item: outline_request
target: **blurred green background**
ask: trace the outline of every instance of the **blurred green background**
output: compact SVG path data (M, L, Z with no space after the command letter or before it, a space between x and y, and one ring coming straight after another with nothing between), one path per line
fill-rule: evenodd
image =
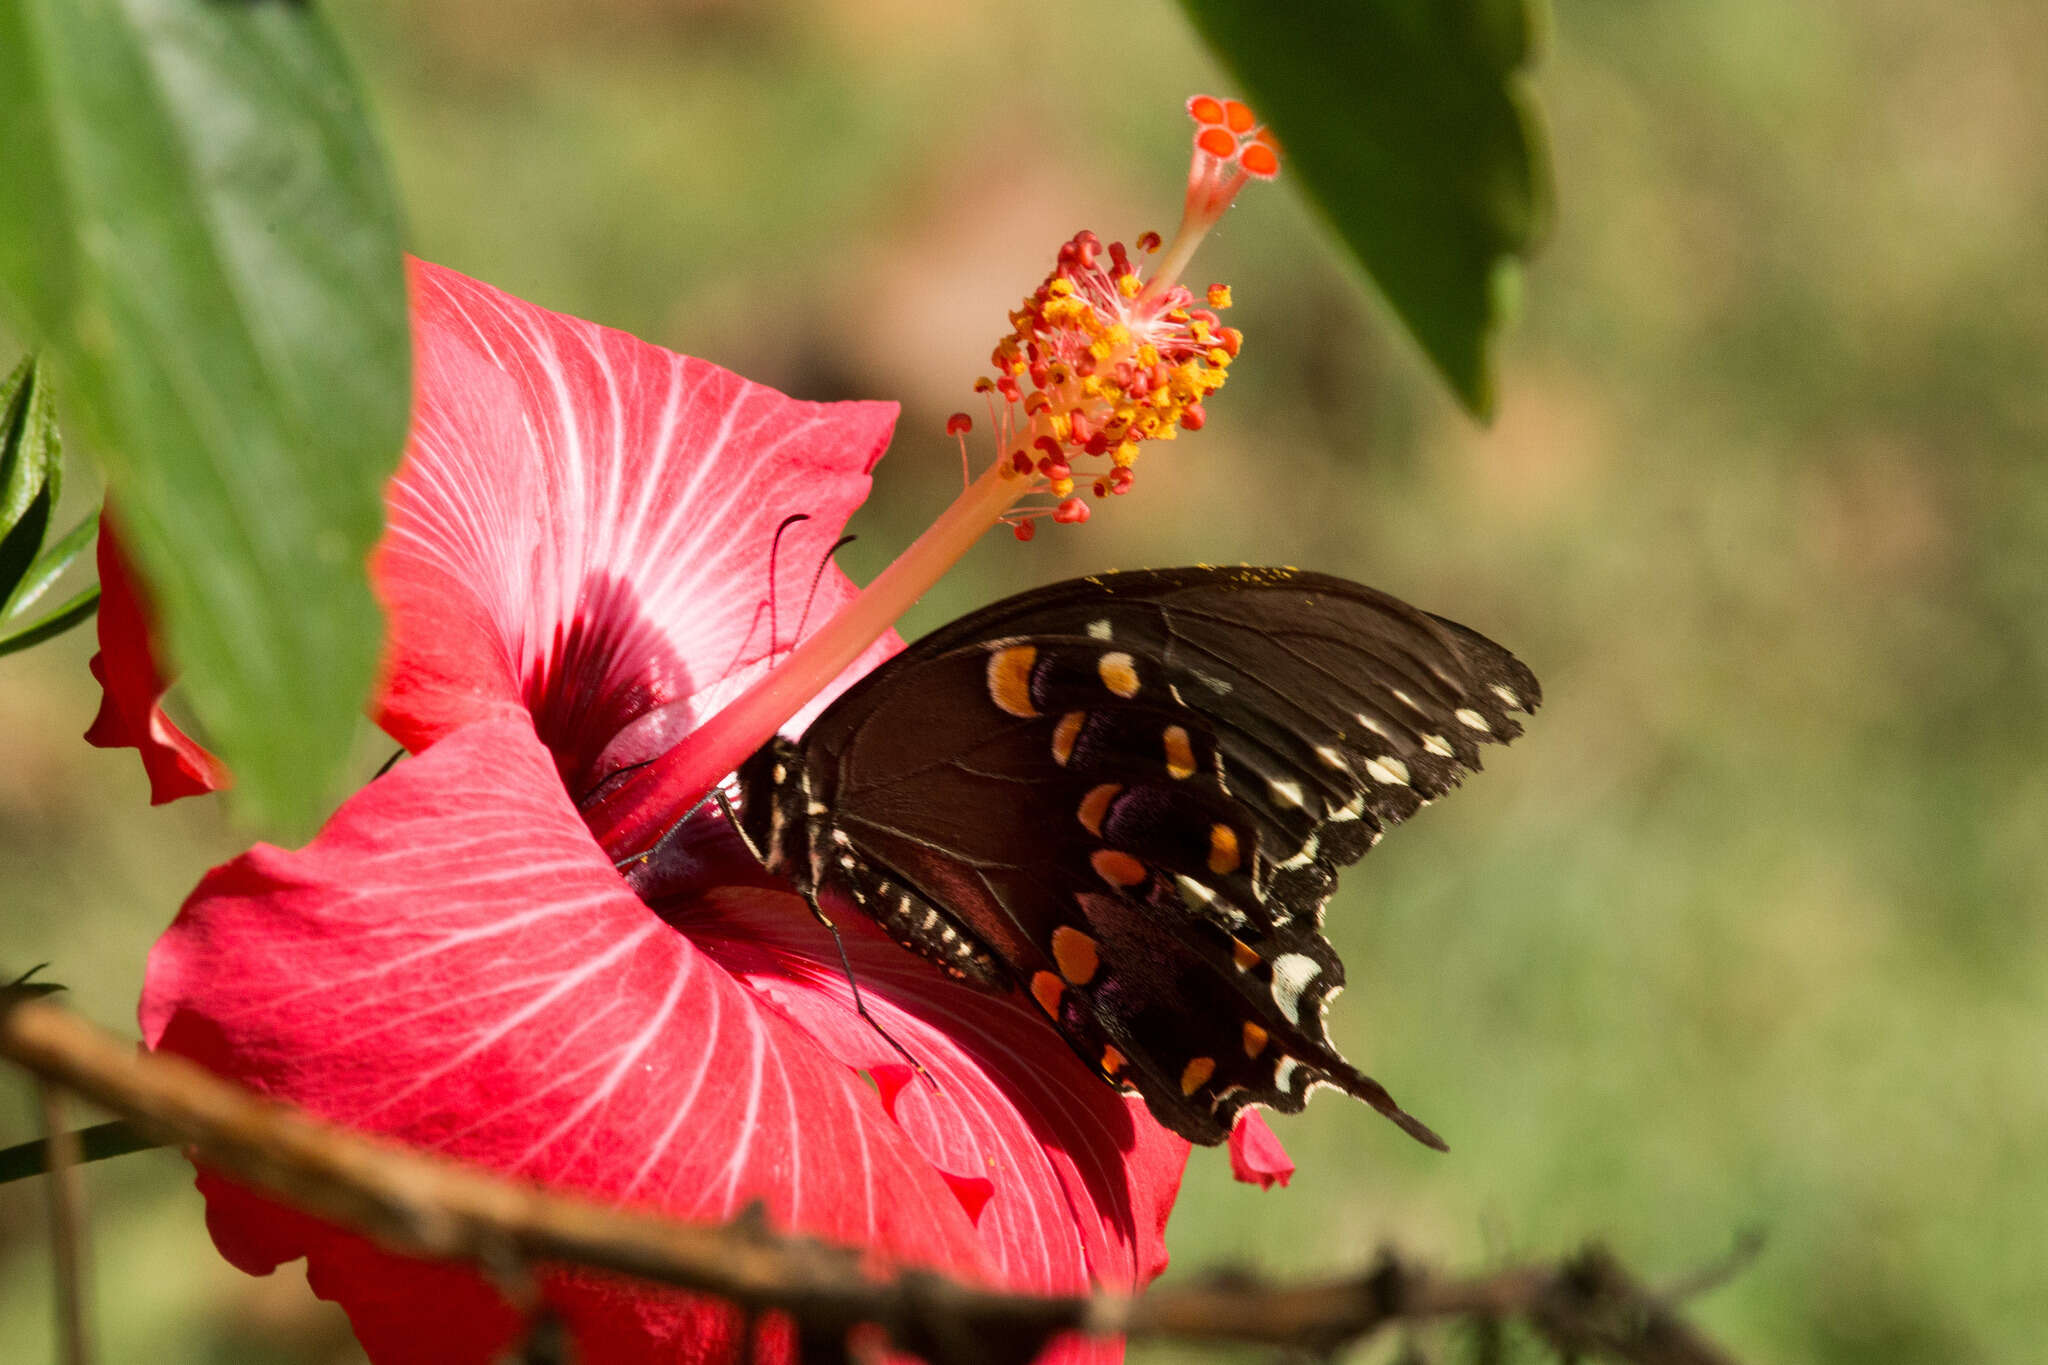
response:
M1681 1274L1761 1228L1766 1252L1697 1315L1749 1361L2020 1361L2048 1334L2048 173L2048 11L2035 0L1560 0L1539 82L1554 141L1561 219L1531 276L1491 431L1464 420L1285 187L1251 189L1193 272L1233 283L1248 349L1202 436L1148 456L1138 488L1082 529L984 545L907 625L914 634L998 594L1090 568L1197 561L1286 561L1368 580L1497 635L1538 669L1550 700L1527 738L1463 793L1394 836L1349 877L1331 918L1355 985L1332 1019L1339 1040L1453 1142L1449 1158L1420 1151L1362 1108L1324 1100L1280 1131L1302 1169L1289 1191L1234 1186L1220 1153L1197 1152L1171 1235L1177 1276L1228 1260L1301 1273L1361 1265L1383 1241L1463 1267L1604 1239L1645 1272ZM380 117L420 252L540 302L706 356L803 397L897 397L905 418L845 562L864 579L907 542L958 486L958 453L939 431L1059 241L1083 225L1115 237L1174 224L1185 161L1184 95L1225 85L1170 7L845 0L773 5L662 0L353 0L333 6ZM96 704L82 635L0 670L0 937L8 962L48 960L89 1015L131 1032L144 951L199 873L245 843L206 802L148 812L139 765L77 742ZM337 1362L358 1359L341 1318L291 1274L250 1281L212 1256L183 1162L154 1152L96 1167L90 1181L106 1361ZM39 1191L0 1189L0 1340L10 1361L52 1356ZM0 1144L34 1132L28 1088L10 1082Z

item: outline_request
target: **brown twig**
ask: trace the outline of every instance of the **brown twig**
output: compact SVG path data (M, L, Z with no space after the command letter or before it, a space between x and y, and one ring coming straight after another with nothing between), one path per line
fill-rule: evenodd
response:
M46 1187L56 1294L58 1340L62 1365L89 1365L92 1357L87 1306L89 1294L84 1247L83 1193L79 1173L79 1144L66 1119L64 1090L49 1078L38 1078L39 1112L49 1150L49 1180Z
M1369 1273L1314 1284L1282 1287L1238 1275L1143 1295L1038 1296L987 1291L914 1270L883 1278L865 1271L858 1251L770 1231L757 1213L721 1227L677 1223L506 1179L329 1125L214 1076L179 1057L143 1053L51 1005L0 989L0 1055L129 1119L152 1136L187 1147L206 1166L409 1255L470 1262L500 1276L544 1262L583 1265L717 1296L749 1309L788 1312L808 1340L841 1339L857 1324L876 1324L903 1349L940 1361L1027 1360L1060 1331L1274 1346L1323 1354L1392 1326L1447 1319L1524 1320L1567 1356L1590 1352L1645 1365L1727 1365L1729 1358L1598 1248L1559 1264L1518 1267L1470 1277L1443 1276L1388 1253Z

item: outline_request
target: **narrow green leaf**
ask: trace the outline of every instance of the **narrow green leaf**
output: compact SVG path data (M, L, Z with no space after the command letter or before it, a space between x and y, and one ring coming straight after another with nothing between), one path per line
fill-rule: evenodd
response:
M38 556L60 493L62 459L60 440L51 411L47 384L34 357L24 359L0 390L0 616L8 602L18 595L23 579Z
M1283 177L1299 181L1465 406L1484 419L1494 405L1494 341L1519 299L1522 265L1550 215L1549 155L1525 73L1535 43L1540 0L1350 0L1342 4L1275 7L1234 0L1180 0L1197 29L1244 86L1246 97L1279 135L1285 154Z
M99 513L96 509L69 532L38 555L17 584L12 599L0 604L0 620L27 609L40 599L82 553L95 544L99 523Z
M8 211L0 215L0 303L37 337L59 369L67 402L104 462L124 543L153 594L155 613L191 706L233 771L247 813L299 827L321 812L343 773L356 718L373 673L379 630L364 563L381 525L381 488L401 452L409 405L407 318L396 212L384 169L337 46L313 7L287 0L0 0L0 165L7 166Z
M18 652L49 640L95 617L102 592L97 584L81 591L63 604L35 621L18 629L0 634L0 656Z
M75 1135L79 1143L79 1161L87 1163L167 1145L152 1140L125 1120L112 1120L77 1130ZM43 1174L49 1170L49 1142L43 1138L0 1149L0 1185Z

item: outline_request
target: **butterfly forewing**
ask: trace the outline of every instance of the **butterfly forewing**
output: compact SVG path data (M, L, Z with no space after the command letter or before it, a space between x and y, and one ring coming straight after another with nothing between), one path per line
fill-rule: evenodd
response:
M1472 631L1345 580L1284 570L1192 568L1074 580L996 603L914 644L829 706L792 753L806 786L812 877L842 883L905 944L943 964L995 964L1032 995L1080 1055L1106 1077L1138 1088L1158 1119L1193 1141L1220 1142L1246 1103L1297 1111L1314 1083L1332 1083L1383 1110L1424 1141L1436 1140L1330 1046L1322 1015L1344 972L1319 923L1338 868L1360 857L1383 832L1477 768L1479 744L1511 740L1540 697L1533 675L1503 649Z

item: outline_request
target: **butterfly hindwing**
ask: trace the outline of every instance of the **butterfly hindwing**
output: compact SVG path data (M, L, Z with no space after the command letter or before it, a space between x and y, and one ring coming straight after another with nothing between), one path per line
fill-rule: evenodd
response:
M1270 569L1184 569L1071 581L1000 602L919 641L830 705L794 751L804 775L814 875L843 882L898 939L944 965L971 954L981 985L1006 979L1031 994L1081 1056L1107 1078L1138 1087L1159 1120L1194 1141L1220 1142L1247 1103L1298 1111L1312 1085L1328 1082L1373 1104L1424 1141L1441 1144L1330 1045L1323 1011L1343 982L1343 967L1319 926L1337 871L1479 764L1480 744L1511 740L1540 697L1532 674L1503 649L1468 629L1342 579Z

